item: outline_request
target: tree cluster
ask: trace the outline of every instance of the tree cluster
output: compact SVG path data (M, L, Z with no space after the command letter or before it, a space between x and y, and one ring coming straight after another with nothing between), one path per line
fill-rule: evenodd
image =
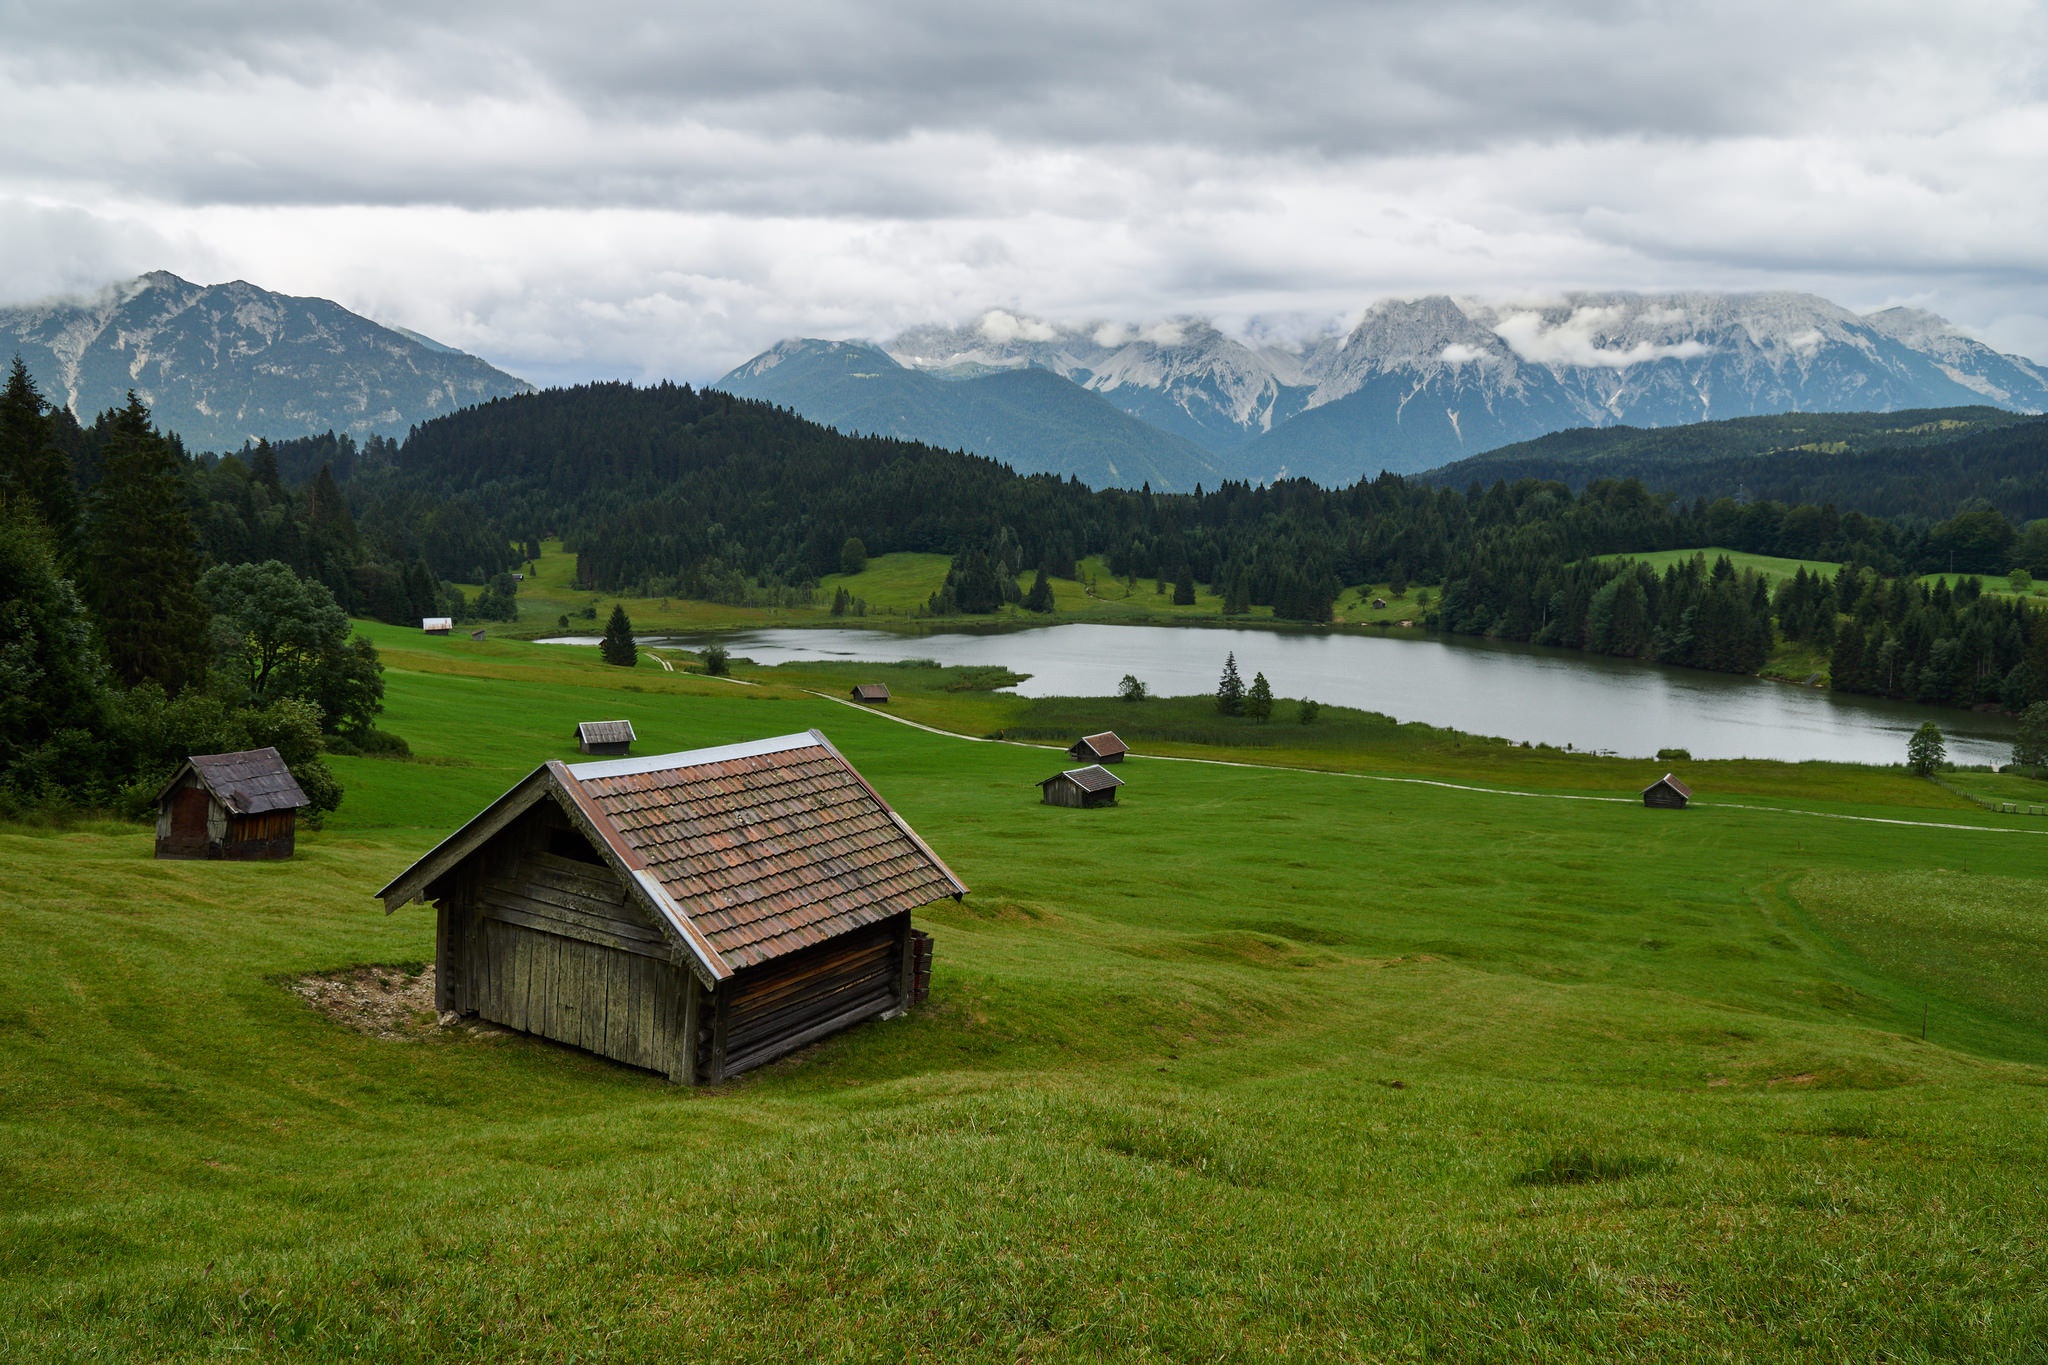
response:
M18 359L0 396L0 691L0 806L140 808L188 754L276 745L320 813L338 803L341 789L319 758L325 733L367 734L382 704L382 669L369 642L352 636L347 616L326 584L274 559L257 562L209 554L201 530L207 500L195 490L205 471L155 425L137 398L85 428L45 402ZM329 507L342 506L330 479Z

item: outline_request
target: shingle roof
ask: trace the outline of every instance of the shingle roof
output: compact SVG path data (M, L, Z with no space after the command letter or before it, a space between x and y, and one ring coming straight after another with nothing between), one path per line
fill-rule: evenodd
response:
M628 720L589 721L578 723L578 739L584 743L632 743L636 737Z
M859 700L888 700L891 695L886 684L874 683L856 684L852 690L852 695Z
M1660 785L1668 786L1682 796L1689 800L1693 793L1687 785L1669 773L1644 789L1645 793Z
M948 896L963 895L968 889L821 734L813 732L669 755L544 766L377 893L391 910L408 902L503 827L503 811L529 805L551 787L589 823L613 862L714 979Z
M1092 793L1124 785L1123 780L1098 765L1091 765L1084 768L1062 772L1042 781L1038 785L1044 787L1063 778L1070 780L1084 791Z
M274 746L255 750L189 757L159 795L158 800L181 782L187 770L195 772L207 789L235 815L246 815L306 807L310 803Z
M1086 736L1078 743L1085 746L1098 757L1106 757L1123 754L1129 750L1127 746L1114 732L1103 732Z

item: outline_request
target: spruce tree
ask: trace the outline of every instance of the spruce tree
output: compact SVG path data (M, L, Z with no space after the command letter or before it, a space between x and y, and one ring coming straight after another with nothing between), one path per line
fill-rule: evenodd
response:
M1271 716L1274 702L1273 692L1263 672L1258 672L1245 694L1242 705L1243 714L1252 720L1264 722Z
M1051 613L1054 609L1054 596L1046 571L1041 567L1037 572L1032 586L1024 600L1023 604L1026 609L1038 613Z
M616 604L609 618L600 646L601 654L606 663L622 667L634 667L637 663L637 647L633 637L631 624L621 604Z
M101 477L89 500L87 548L89 600L97 615L110 662L119 676L130 685L152 679L173 694L203 677L208 649L208 612L198 593L199 564L188 503L187 474L183 459L152 424L150 412L131 391L126 406L114 414L110 438L100 456Z
M5 624L6 641L0 647L0 745L0 785L32 796L47 788L75 787L93 778L93 766L110 756L104 739L113 699L108 674L89 614L60 568L46 528L27 499L0 497L0 622Z
M1232 652L1228 657L1216 694L1217 711L1225 715L1239 715L1244 711L1245 689Z
M79 499L66 456L58 444L46 411L48 407L18 354L0 397L0 493L24 498L52 535L60 560L71 558L78 529Z
M1173 600L1175 605L1188 606L1194 605L1196 600L1194 578L1190 567L1183 565L1175 584Z

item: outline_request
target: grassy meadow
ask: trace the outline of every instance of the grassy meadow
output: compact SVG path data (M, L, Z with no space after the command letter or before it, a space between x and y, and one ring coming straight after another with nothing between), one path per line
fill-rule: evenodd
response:
M1601 562L1629 561L1646 565L1661 574L1674 564L1685 563L1702 554L1710 567L1718 558L1727 557L1737 572L1754 571L1775 584L1780 580L1793 578L1802 567L1811 576L1835 577L1841 567L1839 563L1771 556L1718 548L1636 552L1598 556Z
M1680 814L1635 805L1647 765L1529 750L1336 710L1314 724L1223 725L1191 703L1012 699L961 670L886 669L899 700L883 715L817 696L845 680L828 668L743 670L738 680L598 665L593 651L370 628L390 665L387 728L411 742L413 761L334 757L347 801L289 864L155 863L144 826L0 830L0 1358L19 1361L1732 1360L2042 1360L2048 1327L2048 821L1996 814L1963 792L1877 770L1755 763L1690 765L1701 800ZM821 727L974 888L921 916L938 940L931 1004L906 1019L858 1028L724 1087L693 1091L533 1038L462 1028L380 1039L335 1024L286 988L303 974L431 958L431 910L384 915L370 893L541 760L572 756L575 720L629 716L645 753ZM1029 745L1109 720L1137 745L1119 808L1087 812L1037 806L1035 784L1064 757Z
M786 606L742 606L694 600L590 592L575 585L576 556L550 540L519 590L519 621L489 625L490 632L531 639L561 634L560 617L569 617L569 634L600 633L613 603L623 604L639 636L769 626L851 624L887 630L923 630L945 619L921 615L929 598L942 587L951 561L947 555L904 552L873 556L861 574L825 574L808 602ZM1199 584L1194 605L1175 605L1171 582L1118 579L1098 556L1078 562L1074 579L1052 579L1056 620L1128 624L1182 624L1205 619L1222 621L1222 599ZM1046 624L1046 618L1012 605L995 614L953 618L950 624L981 628ZM860 618L833 618L831 608L840 588L866 607ZM1339 620L1395 618L1413 611L1366 612L1339 613ZM1235 624L1272 619L1271 607L1256 607L1231 621ZM1032 574L1019 577L1019 590L1029 590ZM474 596L481 586L461 585Z

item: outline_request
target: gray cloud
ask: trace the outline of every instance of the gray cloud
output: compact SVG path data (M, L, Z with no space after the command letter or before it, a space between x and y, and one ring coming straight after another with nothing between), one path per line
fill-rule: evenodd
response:
M788 332L873 335L1003 305L1053 317L1138 319L1206 311L1241 329L1289 331L1353 311L1379 292L1507 293L1575 287L1795 287L1827 291L1853 307L1906 301L1948 312L2004 345L2048 350L2048 190L2044 10L2030 3L1677 6L1604 0L1539 3L1053 3L986 11L928 0L852 5L424 4L0 3L0 89L17 135L0 148L0 296L18 299L158 266L334 297L545 379L616 373L706 378Z

